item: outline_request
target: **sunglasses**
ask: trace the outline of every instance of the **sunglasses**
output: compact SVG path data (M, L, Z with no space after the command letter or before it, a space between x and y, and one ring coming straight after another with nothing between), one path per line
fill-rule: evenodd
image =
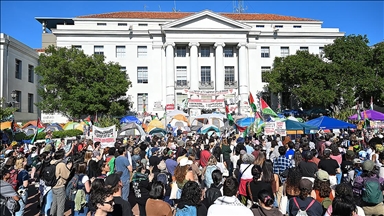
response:
M108 204L112 206L113 204L114 206L114 202L115 201L111 200L107 202L104 202L104 204Z

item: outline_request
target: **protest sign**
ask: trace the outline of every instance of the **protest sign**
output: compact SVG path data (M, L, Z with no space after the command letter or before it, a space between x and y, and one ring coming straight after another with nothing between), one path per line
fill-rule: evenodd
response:
M110 147L114 147L114 145L116 141L116 127L115 125L113 126L103 128L94 126L93 127L92 132L93 138L93 142L100 142L101 144L101 148Z
M274 135L275 131L275 122L265 122L264 133L264 135Z

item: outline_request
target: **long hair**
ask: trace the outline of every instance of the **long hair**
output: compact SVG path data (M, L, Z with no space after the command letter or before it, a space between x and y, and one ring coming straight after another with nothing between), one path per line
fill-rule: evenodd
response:
M320 181L320 180L316 178L314 182L314 188L312 189L319 191L319 194L321 198L325 198L328 197L332 190L330 186L330 182L329 180L325 181Z
M178 165L175 169L174 174L176 181L176 182L181 183L185 180L186 175L189 168L188 166L180 166Z
M180 202L190 203L191 205L195 205L195 206L199 204L201 200L202 192L200 187L197 182L193 181L189 181L183 186L182 191L182 193L180 198Z
M262 167L266 159L265 154L264 152L261 152L257 155L259 156L255 159L254 164L258 165Z
M302 177L302 175L299 169L295 168L290 168L288 174L288 176L286 180L286 186L288 191L292 191L299 192L299 184Z
M352 216L353 214L353 212L357 212L357 208L352 199L345 197L335 197L333 201L332 202L332 216Z
M265 160L265 161L262 167L262 171L263 173L261 181L267 182L270 183L274 181L273 166L273 164L271 160Z

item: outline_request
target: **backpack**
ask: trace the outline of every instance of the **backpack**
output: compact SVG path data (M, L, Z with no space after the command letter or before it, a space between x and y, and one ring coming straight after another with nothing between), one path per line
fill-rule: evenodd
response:
M56 185L59 178L56 178L56 174L55 176L56 170L56 165L61 162L59 161L54 164L50 164L46 167L43 170L42 174L42 178L45 183L46 186L50 186L52 187Z
M378 178L373 177L371 178L367 178L364 180L362 194L362 200L367 203L374 204L378 204L382 202L383 202L383 198L381 185Z
M13 168L10 172L10 178L6 181L13 186L12 187L16 192L18 188L17 189L18 181L18 170L14 169Z
M14 214L14 213L19 211L21 206L20 206L19 202L13 199L13 197L2 197L0 203L1 206L5 206L13 216ZM4 213L1 215L5 215L5 212L1 212Z
M164 185L165 186L169 184L168 179L168 177L166 173L162 172L160 172L157 176L157 181L159 181L163 183Z
M215 166L207 166L204 174L204 181L207 188L210 188L211 184L213 183L212 174L213 171L219 169Z
M181 209L179 208L176 209L176 216L193 216L197 215L197 210L196 206L192 206L186 205L187 206L183 206L185 207Z
M222 186L222 184L220 184L218 188L212 187L206 190L205 195L204 201L203 202L207 209L215 202L217 198L222 196L222 194L220 190Z
M81 185L79 188L79 184L84 186L84 184L82 184L82 179L84 176L85 175L81 175L75 174L71 180L69 182L66 187L65 191L67 200L70 201L74 201L76 196L76 194L79 189L83 189Z
M308 216L307 210L314 204L316 200L314 198L306 208L305 210L302 210L298 204L297 201L296 197L293 198L295 204L298 209L298 211L296 215L297 216Z

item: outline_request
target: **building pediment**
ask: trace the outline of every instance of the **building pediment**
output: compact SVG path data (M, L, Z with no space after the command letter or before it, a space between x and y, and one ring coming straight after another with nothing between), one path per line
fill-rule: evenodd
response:
M206 9L205 11L198 13L192 15L181 19L170 22L162 26L162 30L190 30L194 29L199 30L249 30L252 28L250 26L232 19L220 15Z

